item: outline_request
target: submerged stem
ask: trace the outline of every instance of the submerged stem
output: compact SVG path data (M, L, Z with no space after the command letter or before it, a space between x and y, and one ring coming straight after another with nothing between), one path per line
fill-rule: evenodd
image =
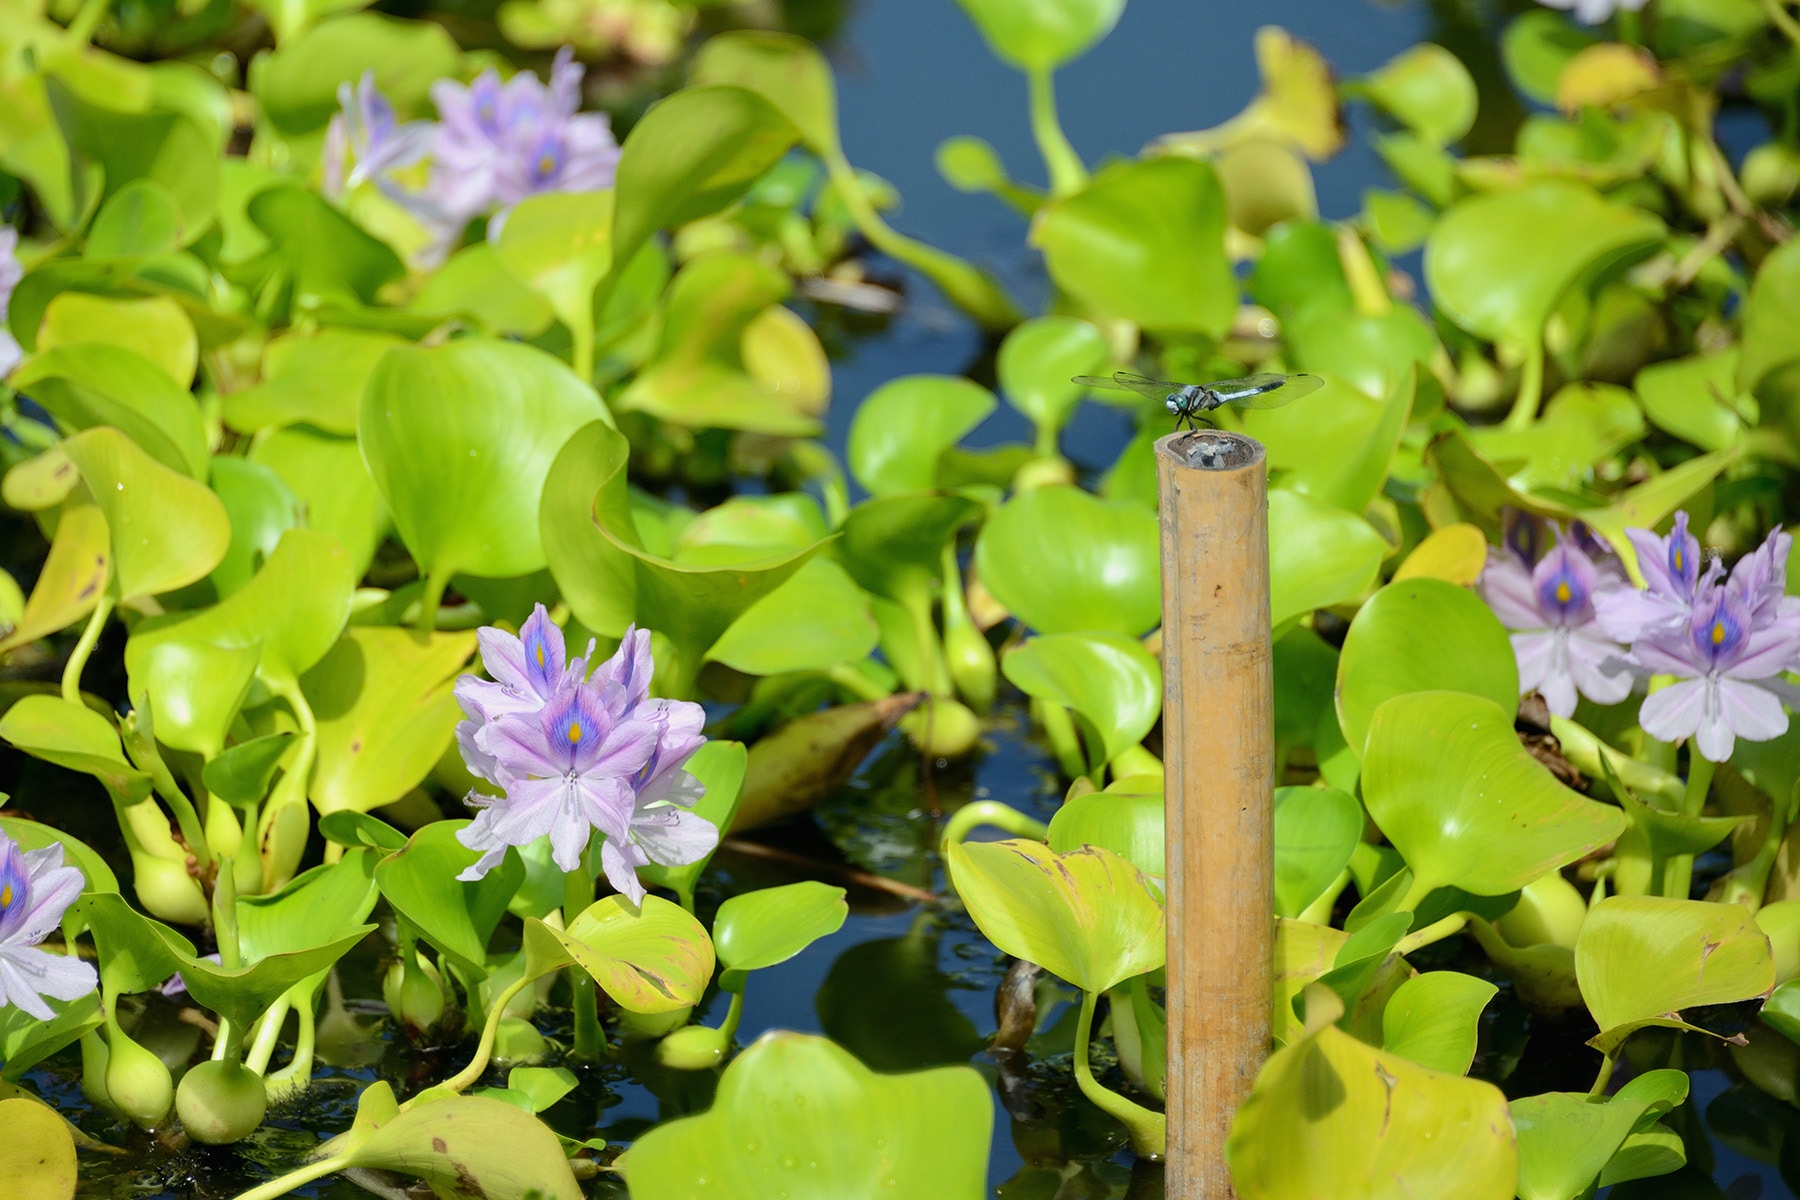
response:
M1100 1085L1092 1074L1089 1062L1089 1046L1098 993L1084 991L1075 1040L1074 1071L1079 1088L1089 1101L1127 1126L1135 1151L1141 1155L1160 1159L1166 1151L1166 1116L1146 1108Z
M80 684L82 673L103 628L114 607L114 601L110 593L103 593L91 615L88 623L65 665L61 681L62 696L67 702L80 705Z

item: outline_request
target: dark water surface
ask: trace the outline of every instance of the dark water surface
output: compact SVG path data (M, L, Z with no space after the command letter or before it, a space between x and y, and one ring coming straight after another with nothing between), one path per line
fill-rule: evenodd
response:
M873 1067L891 1071L965 1060L998 1084L990 1181L1008 1199L1163 1195L1159 1170L1130 1160L1122 1130L1078 1097L1067 1071L1068 1020L1039 1036L1035 1066L1006 1079L981 1049L994 1028L993 992L1007 965L959 912L907 904L881 892L852 888L846 927L788 963L754 974L746 995L740 1043L773 1028L830 1033ZM830 50L838 75L844 145L853 162L894 182L904 199L895 227L994 269L1028 308L1041 306L1047 287L1020 218L993 198L957 194L935 174L934 148L952 134L976 134L993 143L1017 178L1038 184L1043 174L1028 130L1024 78L996 61L953 0L859 0ZM1365 0L1133 0L1113 36L1057 76L1061 118L1074 145L1090 163L1135 152L1158 133L1212 126L1239 111L1258 89L1251 41L1258 25L1277 24L1323 48L1341 75L1369 71L1414 42L1437 35L1460 53L1483 53L1472 28L1436 19L1426 5ZM890 740L809 827L783 835L785 847L942 890L934 852L940 813L988 797L1047 818L1063 789L1017 698L1002 705L981 756L965 764L926 764L900 739ZM382 1034L370 1067L341 1070L242 1148L157 1155L158 1176L143 1176L147 1138L92 1113L83 1125L134 1152L112 1163L84 1159L83 1196L226 1197L295 1163L316 1139L348 1126L356 1089L379 1073L420 1086L465 1061L471 1044L418 1055ZM1691 1151L1710 1143L1712 1186L1698 1170L1653 1194L1752 1200L1794 1195L1777 1172L1745 1154L1773 1159L1800 1116L1717 1069L1698 1069L1682 1127ZM882 382L909 372L980 373L992 347L922 281L910 279L908 305L878 334L848 340L835 360L830 440L840 455L857 402ZM627 1045L619 1060L593 1071L548 1117L565 1134L627 1142L653 1123L708 1106L717 1076L663 1072L648 1054ZM1503 994L1486 1022L1480 1070L1499 1076L1504 1060L1522 1050L1531 1064L1514 1083L1583 1091L1594 1070L1578 1033L1531 1029ZM1389 183L1365 140L1357 136L1336 159L1315 169L1322 214L1342 218L1359 210L1363 188ZM1083 467L1105 467L1133 433L1120 411L1089 403L1065 435L1065 450ZM722 853L700 896L703 920L726 894L803 877L764 859ZM367 943L345 967L350 1004L376 999L376 946ZM1004 404L972 440L978 444L1030 439L1027 423ZM345 1180L326 1180L296 1194L341 1200L369 1195ZM72 1109L83 1105L73 1078L39 1076ZM699 1016L711 1025L723 1018L724 998L711 996ZM603 1176L593 1194L623 1197L623 1187ZM1517 116L1491 104L1482 120L1504 124ZM1721 1062L1717 1050L1682 1044L1703 1062Z

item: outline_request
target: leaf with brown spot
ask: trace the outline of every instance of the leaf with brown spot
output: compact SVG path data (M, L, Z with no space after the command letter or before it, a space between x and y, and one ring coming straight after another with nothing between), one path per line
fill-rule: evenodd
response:
M86 500L66 506L59 519L49 555L28 600L19 623L0 642L0 652L6 652L59 631L86 617L93 609L107 583L110 563L110 539L106 520L98 508Z
M476 1096L450 1096L412 1107L375 1128L348 1156L347 1167L393 1171L423 1179L437 1195L487 1200L520 1200L535 1193L545 1200L582 1200L582 1193L555 1134L534 1116L502 1101Z
M715 963L714 946L704 927L681 907L652 894L645 897L641 909L634 910L623 896L604 897L575 918L565 933L544 927L613 1000L629 1011L648 1014L672 1011L697 1004L712 976Z

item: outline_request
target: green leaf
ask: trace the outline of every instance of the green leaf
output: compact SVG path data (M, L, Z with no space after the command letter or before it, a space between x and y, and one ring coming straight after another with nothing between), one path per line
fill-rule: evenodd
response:
M712 976L715 963L714 947L703 926L684 909L655 895L645 895L641 908L634 910L624 897L610 894L579 914L565 932L546 928L572 961L581 966L617 1004L630 1012L649 1015L687 1008L697 1004Z
M1163 780L1161 776L1128 776L1114 781L1103 791L1089 792L1063 802L1049 822L1047 845L1059 855L1087 846L1103 847L1121 857L1155 880L1165 876L1165 830Z
M1328 889L1347 865L1363 831L1363 810L1352 796L1331 787L1282 787L1275 789L1273 814L1275 913L1281 917L1296 918Z
M71 1001L44 1000L54 1014L50 1021L42 1021L13 1004L0 1009L0 1074L0 1079L17 1080L30 1068L76 1041L84 1034L100 1027L104 1022L99 992L95 991Z
M876 596L903 603L917 604L929 597L942 572L943 550L961 528L980 514L979 503L957 494L922 492L884 496L858 505L844 521L837 550L843 564L858 584Z
M1135 976L1157 969L1164 963L1164 918L1159 898L1142 872L1110 850L1089 846L1060 855L1040 843L1011 839L992 843L950 842L944 850L950 878L978 927L1001 951L1037 964L1084 991L1101 992Z
M328 840L347 847L366 846L385 853L401 850L407 844L408 836L375 816L353 810L340 810L320 816L318 823L319 832Z
M0 817L0 829L24 851L41 850L58 843L64 851L64 865L76 867L82 871L85 881L84 893L119 892L118 879L101 856L84 842L60 830L27 819L15 817ZM0 1054L0 1061L6 1060L8 1056Z
M356 84L366 70L375 72L375 84L404 117L420 112L433 81L456 74L460 53L451 35L438 22L403 20L380 14L358 13L326 21L255 61L248 85L261 111L282 135L294 135L321 132L340 107L337 94L340 83Z
M140 259L173 252L182 245L183 217L178 200L171 189L155 179L139 178L127 183L102 204L90 229L83 256L89 259Z
M44 350L21 365L8 382L29 394L71 431L110 425L129 438L165 468L196 478L205 476L208 461L207 440L199 408L183 384L176 383L157 363L134 350L101 341Z
M207 790L216 798L240 806L260 801L266 795L275 770L297 734L287 732L279 732L250 739L224 751L206 763L202 775Z
M1760 264L1745 303L1742 338L1737 373L1737 385L1741 391L1754 391L1774 371L1800 358L1800 350L1795 347L1791 333L1800 317L1800 247L1790 241L1774 249Z
M223 397L223 419L234 429L248 433L300 423L308 424L326 433L355 436L362 393L376 364L388 349L404 343L390 334L358 330L326 328L305 334L290 331L270 340L264 348L261 382Z
M250 221L270 240L276 253L291 276L296 298L309 303L332 301L353 305L373 303L380 288L405 276L405 266L394 251L313 192L297 186L273 186L250 197L246 207Z
M1070 633L1037 636L1008 651L1000 663L1006 678L1028 695L1073 710L1100 736L1097 758L1108 763L1130 748L1140 745L1161 716L1163 680L1159 662L1137 640L1114 633Z
M78 158L102 166L104 183L103 199L111 199L134 180L151 180L164 186L180 210L180 237L183 244L191 243L207 230L216 212L219 182L218 154L200 127L188 116L173 111L129 112L98 106L79 96L54 75L46 80L46 90L59 127Z
M319 935L356 926L367 920L379 896L373 873L378 854L367 849L353 849L335 863L317 866L295 877L276 892L266 895L240 898L237 903L238 937L244 959L251 962L269 955L306 950L318 944Z
M738 806L747 763L747 752L741 743L714 739L707 742L689 760L684 769L702 782L706 792L691 810L707 820L724 834L731 829ZM646 884L667 887L684 896L691 896L696 882L711 861L715 849L700 860L684 866L647 865L639 868L639 876Z
M1480 1014L1499 989L1488 981L1453 971L1435 971L1410 978L1391 995L1383 1014L1383 1049L1430 1069L1454 1075L1466 1074L1476 1053Z
M875 649L879 634L867 597L838 563L822 557L806 561L792 577L744 611L725 631L706 654L708 658L752 675L773 675L795 671L824 670L839 663L860 661Z
M538 530L538 505L553 460L578 429L593 421L611 424L605 406L591 388L550 355L523 344L471 337L433 348L403 346L390 350L373 369L363 395L359 433L363 454L404 542L426 574L441 582L458 572L499 577L526 574L546 565Z
M1483 602L1466 589L1434 578L1410 578L1387 585L1359 610L1346 637L1338 663L1337 713L1346 741L1360 756L1374 711L1389 698L1417 691L1455 690L1486 698L1516 713L1519 692L1516 660L1506 630ZM1429 641L1418 636L1419 630L1431 630Z
M1086 389L1072 381L1072 377L1099 372L1111 357L1105 337L1092 323L1072 317L1048 316L1029 319L1013 329L1001 343L995 367L1000 388L1012 406L1032 420L1042 435L1060 431L1080 404Z
M617 638L632 621L668 636L676 649L675 662L659 662L659 676L691 679L708 651L744 612L787 580L825 544L822 540L800 551L720 566L689 566L654 555L643 549L631 514L625 476L630 444L616 430L597 420L576 433L557 456L544 485L539 527L553 578L578 619L591 630Z
M124 600L153 596L183 587L204 577L220 562L230 542L229 520L221 503L209 489L155 461L124 434L110 427L97 427L65 439L64 450L78 469L106 520L113 546L114 593Z
M466 316L490 334L535 337L545 331L556 317L549 304L503 264L495 247L484 240L460 249L424 282L413 301L413 310L447 317Z
M1768 941L1742 906L1647 896L1610 896L1591 907L1575 944L1575 967L1582 996L1600 1031L1589 1043L1610 1057L1635 1030L1652 1025L1693 1029L1679 1017L1680 1010L1695 1006L1721 1004L1767 995L1774 988L1774 966Z
M1739 358L1737 347L1714 354L1694 356L1653 364L1639 371L1632 383L1648 418L1658 428L1711 452L1724 449L1737 441L1744 425L1736 380Z
M110 575L111 545L106 519L95 504L72 501L64 504L47 557L17 623L0 642L0 652L8 651L64 629L89 615L104 592ZM62 464L71 480L78 481L78 472L64 456Z
M193 322L177 301L166 295L132 299L118 299L69 290L54 297L46 308L36 343L40 351L75 345L110 345L134 352L159 368L183 392L193 382L199 350ZM78 362L76 368L98 365ZM84 376L76 373L72 378L83 381ZM189 398L188 409L195 407Z
M151 790L150 777L127 763L116 728L107 719L86 706L64 700L60 695L32 694L21 697L0 718L0 737L35 757L69 769L95 776L119 804L132 805L148 796Z
M1509 482L1524 491L1579 488L1595 466L1644 436L1644 419L1630 391L1612 385L1582 381L1564 385L1547 404L1540 419L1525 429L1488 428L1471 431L1471 441L1487 460L1509 463Z
M1034 226L1033 240L1043 251L1050 276L1064 290L1097 313L1164 333L1199 333L1217 339L1226 334L1237 309L1237 289L1224 248L1225 201L1212 167L1191 158L1164 157L1112 165L1096 174L1084 190L1044 206Z
M977 541L975 560L980 579L998 601L1030 627L1044 634L1103 630L1137 638L1161 621L1160 531L1155 515L1130 502L1102 500L1074 487L1051 486L1032 489L1012 498L989 518Z
M1356 81L1346 90L1371 100L1435 146L1447 146L1467 135L1475 119L1478 101L1477 85L1466 67L1448 48L1426 41L1404 51L1376 71Z
M773 1032L761 1037L726 1068L709 1112L667 1122L640 1136L627 1155L632 1189L646 1196L705 1195L752 1196L773 1187L795 1200L833 1200L882 1194L972 1200L986 1195L986 1170L993 1109L987 1086L966 1064L897 1076L877 1076L829 1040L800 1034Z
M556 1133L531 1114L500 1100L479 1096L447 1096L401 1112L373 1129L348 1152L347 1167L396 1172L424 1179L436 1194L491 1197L495 1200L581 1200L582 1195Z
M1244 430L1265 445L1271 471L1285 471L1281 486L1357 515L1366 511L1384 482L1412 409L1414 381L1409 371L1382 401L1356 387L1326 375L1326 387L1282 408L1245 414Z
M792 958L820 939L840 930L848 914L845 891L813 880L737 894L720 905L713 923L713 940L719 964L726 970L720 978L729 991L734 980L740 988L743 973L773 966Z
M1657 1069L1634 1077L1610 1097L1554 1092L1520 1098L1511 1103L1512 1120L1518 1136L1520 1200L1577 1200L1587 1192L1634 1131L1682 1104L1689 1094L1689 1077L1681 1070Z
M1554 12L1531 10L1508 23L1501 39L1502 59L1511 78L1529 98L1546 106L1555 102L1557 80L1563 68L1574 55L1599 40L1594 34Z
M250 460L270 468L306 507L309 527L334 537L349 556L359 579L366 570L386 533L388 522L379 492L354 438L330 436L302 426L271 430L257 439L250 452Z
M374 879L384 898L432 945L472 971L486 972L488 942L507 910L507 903L523 879L523 867L512 854L477 882L461 883L456 877L482 857L456 839L456 834L468 826L468 820L446 820L432 822L412 834L404 848L382 859L374 868Z
M657 230L677 226L719 211L738 198L794 145L800 133L767 99L743 88L724 86L690 86L659 101L633 126L622 147L616 177L612 246L614 263L627 264Z
M1513 190L1476 194L1454 204L1438 221L1426 243L1424 265L1428 286L1441 311L1463 328L1490 340L1526 347L1538 339L1553 308L1576 281L1650 249L1666 235L1662 220L1644 211L1607 200L1589 186L1566 180L1545 180Z
M528 197L513 208L492 250L502 264L547 303L577 340L592 337L595 318L593 300L595 287L612 266L613 193L609 192L550 192Z
M8 1180L9 1194L16 1200L66 1200L75 1194L78 1174L76 1148L69 1123L52 1107L36 1099L21 1096L0 1099L0 1120L9 1135L0 1146L0 1176Z
M853 478L874 496L931 489L939 485L939 461L944 453L980 425L995 408L995 397L985 388L961 377L937 375L910 375L891 380L868 395L858 407L849 432L847 459Z
M1504 895L1615 840L1628 824L1620 810L1592 801L1562 785L1517 739L1511 714L1493 701L1464 693L1437 691L1399 695L1378 707L1370 724L1362 774L1363 797L1369 813L1415 874L1414 895L1423 896L1432 887L1454 886L1476 895Z
M300 680L302 689L317 719L317 758L308 793L321 815L347 809L365 812L400 799L420 783L449 746L460 711L453 694L454 679L475 649L474 631L424 636L389 626L350 627L326 655Z
M1304 1200L1327 1195L1336 1200L1387 1200L1397 1194L1456 1197L1460 1200L1511 1200L1518 1158L1503 1094L1491 1084L1429 1070L1403 1057L1377 1050L1326 1021L1273 1055L1258 1076L1254 1090L1237 1112L1225 1150L1236 1194L1244 1200Z
M1024 71L1050 70L1084 53L1113 29L1125 7L1125 0L958 0L980 29L995 55Z
M284 533L300 523L302 512L299 501L278 475L264 465L230 455L218 455L212 461L210 485L225 506L232 531L230 544L224 558L210 576L221 598L228 597L247 585L264 562L274 554Z
M1270 614L1275 626L1323 607L1350 601L1366 592L1374 581L1382 561L1393 549L1364 518L1282 487L1269 492L1270 582Z

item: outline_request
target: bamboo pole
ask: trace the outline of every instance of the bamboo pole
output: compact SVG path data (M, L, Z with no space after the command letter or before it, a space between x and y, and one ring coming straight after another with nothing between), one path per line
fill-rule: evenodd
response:
M1234 1195L1222 1153L1235 1110L1248 1093L1269 1049L1273 936L1272 788L1273 754L1271 638L1265 453L1262 445L1242 435L1204 430L1161 438L1155 445L1161 505L1168 938L1167 1025L1168 1200L1226 1200Z

